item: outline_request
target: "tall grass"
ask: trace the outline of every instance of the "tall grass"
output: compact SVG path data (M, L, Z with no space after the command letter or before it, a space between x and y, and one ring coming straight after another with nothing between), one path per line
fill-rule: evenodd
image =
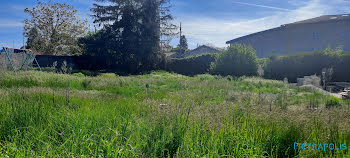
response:
M348 151L341 151L320 150L308 151L294 150L293 142L306 143L334 143L341 144L350 142L350 115L347 101L337 101L337 106L328 107L329 103L324 98L330 97L309 89L302 89L292 86L286 85L282 82L255 78L238 78L203 75L190 77L162 72L157 72L146 75L138 76L121 77L110 74L93 77L87 77L30 71L17 73L5 72L0 78L0 157L143 157L260 157L264 156L275 157L344 157L349 156ZM310 102L310 98L319 98L316 109L307 108ZM69 102L66 101L69 94Z

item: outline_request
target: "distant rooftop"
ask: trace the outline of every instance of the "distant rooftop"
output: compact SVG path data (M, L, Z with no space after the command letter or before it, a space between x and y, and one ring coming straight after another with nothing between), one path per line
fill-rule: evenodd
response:
M237 41L247 37L254 36L254 35L266 32L277 30L283 28L284 26L291 25L305 24L318 23L333 21L337 21L350 20L350 14L341 14L339 15L327 15L318 17L305 20L295 22L282 25L281 26L281 27L274 28L259 32L258 32L244 36L231 40L226 42L226 44L229 44Z
M208 53L218 53L222 51L223 49L213 46L209 45L204 45L197 47L197 48L185 53L185 54L182 55L182 57L187 57L195 55L203 54Z
M350 14L343 14L339 15L327 15L318 17L305 20L300 21L287 24L284 25L304 24L313 23L325 22L337 20L350 20Z

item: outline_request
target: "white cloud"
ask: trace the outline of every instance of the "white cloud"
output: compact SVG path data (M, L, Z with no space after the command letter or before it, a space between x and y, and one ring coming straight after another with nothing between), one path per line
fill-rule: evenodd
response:
M75 2L86 5L93 5L91 4L96 3L96 1L94 0L72 0Z
M338 0L331 2L324 0L312 0L308 2L299 3L294 0L290 0L294 6L299 6L298 8L290 11L283 11L275 12L274 15L264 17L250 20L246 19L234 20L222 20L218 19L194 16L189 15L180 17L183 24L184 35L188 38L189 45L192 49L198 44L205 44L210 43L215 45L219 47L224 47L228 45L224 44L228 41L242 36L272 28L285 24L329 14L340 14L348 12L348 7L338 7L341 6L346 6L347 2L342 0Z
M15 21L14 20L0 19L1 23L0 24L0 28L9 28L18 27L22 27L25 25L21 22Z
M258 4L250 3L240 2L236 1L232 1L232 3L240 4L242 5L246 5L258 7L271 9L285 11L291 11L291 10L283 8L270 6Z

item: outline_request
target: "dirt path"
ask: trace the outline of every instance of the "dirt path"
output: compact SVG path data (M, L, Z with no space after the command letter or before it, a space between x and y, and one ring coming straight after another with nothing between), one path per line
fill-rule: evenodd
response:
M303 85L305 86L300 86L303 87L310 88L318 91L324 94L329 95L342 99L342 95L335 93L331 93L320 88L312 85Z

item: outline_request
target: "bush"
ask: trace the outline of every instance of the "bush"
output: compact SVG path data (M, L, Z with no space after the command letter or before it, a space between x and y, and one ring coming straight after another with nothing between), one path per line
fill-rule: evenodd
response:
M210 71L213 74L221 75L225 76L229 75L234 76L252 76L257 74L257 69L258 67L256 53L254 49L250 46L245 46L240 44L236 44L238 45L228 47L228 49L219 54L215 61L211 64Z
M74 73L73 76L80 77L84 77L86 76L82 73L80 72L78 73Z

